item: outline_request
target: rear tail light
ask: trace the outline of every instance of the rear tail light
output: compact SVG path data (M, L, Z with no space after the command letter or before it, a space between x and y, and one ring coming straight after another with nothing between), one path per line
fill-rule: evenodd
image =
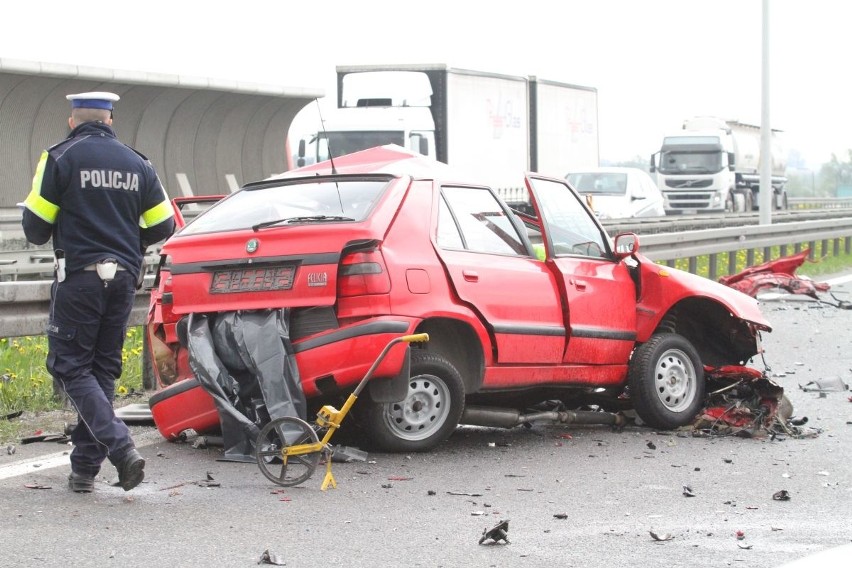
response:
M383 257L378 249L359 251L348 254L341 259L338 277L338 297L346 297L376 294L386 294L390 292L390 282Z

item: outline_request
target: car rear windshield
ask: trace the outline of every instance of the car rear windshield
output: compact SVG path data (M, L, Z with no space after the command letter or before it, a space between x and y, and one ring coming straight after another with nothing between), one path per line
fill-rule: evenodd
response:
M246 229L265 224L285 225L312 222L350 222L363 220L375 204L390 180L383 179L311 180L245 188L223 200L191 222L180 232L184 235Z

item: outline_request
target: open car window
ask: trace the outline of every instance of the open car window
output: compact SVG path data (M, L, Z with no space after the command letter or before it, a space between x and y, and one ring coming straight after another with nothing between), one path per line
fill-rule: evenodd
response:
M600 258L606 258L609 254L609 244L606 234L577 194L571 190L566 183L558 180L527 176L527 182L536 200L538 209L543 217L540 221L549 240L554 255L576 255ZM530 240L535 242L535 235L530 234Z

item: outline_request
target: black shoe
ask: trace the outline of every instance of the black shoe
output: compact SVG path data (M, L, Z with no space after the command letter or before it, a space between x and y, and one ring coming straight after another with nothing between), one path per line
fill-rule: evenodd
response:
M90 493L94 491L94 476L85 475L72 472L68 478L69 484L69 488L76 493Z
M129 491L141 483L144 478L144 469L145 461L136 449L131 449L116 466L119 476L119 484L125 491Z

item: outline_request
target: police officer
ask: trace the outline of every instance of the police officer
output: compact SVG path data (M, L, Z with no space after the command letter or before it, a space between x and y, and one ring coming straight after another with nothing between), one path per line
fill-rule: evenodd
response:
M91 493L102 463L107 457L117 470L121 487L127 492L143 481L145 461L136 449L127 426L116 417L113 407L115 380L121 375L123 342L138 283L141 279L145 248L169 236L174 230L173 212L155 170L146 157L120 142L112 128L113 104L120 97L107 91L68 95L72 108L68 124L72 130L66 139L43 152L37 165L31 190L24 203L22 226L28 241L40 245L52 240L55 256L55 279L52 286L49 318L47 368L78 412L78 422L72 433L70 488L76 492Z

